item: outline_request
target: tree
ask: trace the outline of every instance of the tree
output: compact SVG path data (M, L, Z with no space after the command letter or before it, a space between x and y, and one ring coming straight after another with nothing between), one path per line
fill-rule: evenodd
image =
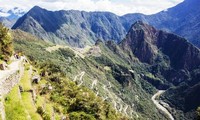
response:
M12 55L13 49L12 42L12 38L9 32L9 29L5 27L1 22L0 25L0 60L7 61L9 61L10 56Z

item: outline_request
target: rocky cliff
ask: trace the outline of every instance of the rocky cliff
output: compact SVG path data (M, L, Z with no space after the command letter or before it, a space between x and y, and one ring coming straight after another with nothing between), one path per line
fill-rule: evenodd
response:
M132 51L135 56L138 57L141 62L145 62L151 64L155 63L160 53L160 52L165 55L169 57L171 66L176 69L184 69L191 70L197 68L200 64L200 54L199 49L194 46L187 41L187 40L176 35L159 30L157 30L153 27L141 21L137 21L139 22L134 23L128 33L126 37L120 44L120 45L124 50L128 51Z

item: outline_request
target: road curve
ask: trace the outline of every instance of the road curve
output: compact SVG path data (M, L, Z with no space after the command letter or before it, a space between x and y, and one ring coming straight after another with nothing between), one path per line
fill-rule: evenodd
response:
M160 90L155 94L153 95L151 99L158 109L164 112L168 117L169 118L171 119L169 120L174 120L174 118L168 110L160 104L158 100L155 99L165 92L164 90Z

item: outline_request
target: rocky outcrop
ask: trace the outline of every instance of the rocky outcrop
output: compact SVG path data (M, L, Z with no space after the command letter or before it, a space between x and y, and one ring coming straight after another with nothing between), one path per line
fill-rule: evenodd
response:
M132 51L135 56L142 62L144 62L150 64L156 63L155 60L156 60L158 55L162 55L163 54L169 57L170 61L170 65L175 69L180 70L178 69L183 69L192 70L198 68L200 65L200 50L191 44L186 40L176 35L159 30L157 30L153 27L141 21L137 21L139 22L134 23L128 33L126 37L120 44L121 48L126 51Z
M153 59L154 59L158 52L158 49L156 45L157 43L157 36L159 32L154 28L151 26L146 24L141 21L137 21L139 22L134 23L128 33L126 37L120 44L120 45L124 50L128 52L128 51L132 51L135 56L138 57L141 62L152 63L153 63Z

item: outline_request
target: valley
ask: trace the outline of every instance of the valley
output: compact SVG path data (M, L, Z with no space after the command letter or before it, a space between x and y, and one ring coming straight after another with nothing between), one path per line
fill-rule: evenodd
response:
M130 13L120 16L110 12L92 11L89 12L76 10L63 10L53 11L36 5L26 13L17 8L8 12L10 16L0 18L0 120L198 120L200 117L200 59L199 12L199 0L184 0L175 6L154 14L148 15L137 13Z

